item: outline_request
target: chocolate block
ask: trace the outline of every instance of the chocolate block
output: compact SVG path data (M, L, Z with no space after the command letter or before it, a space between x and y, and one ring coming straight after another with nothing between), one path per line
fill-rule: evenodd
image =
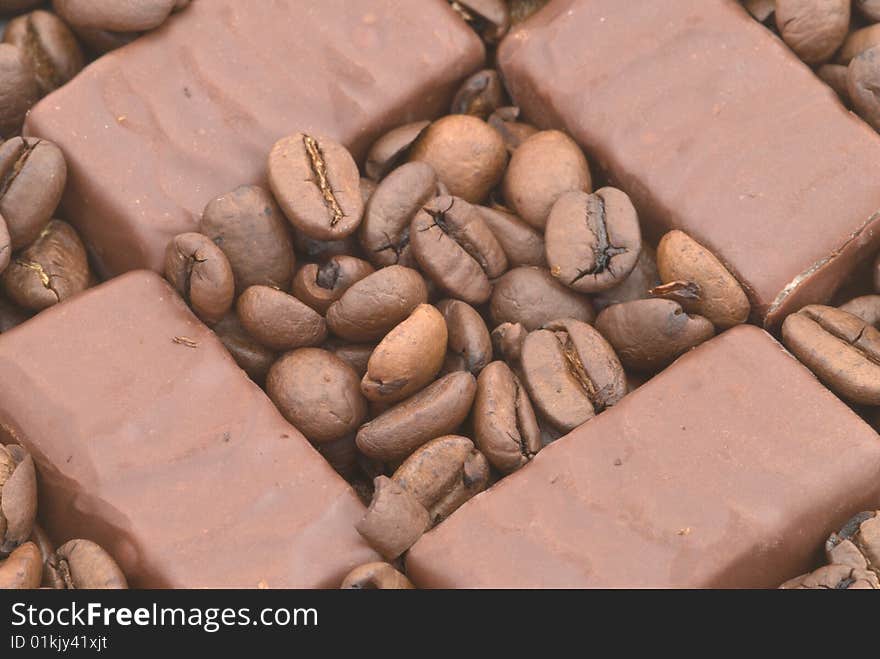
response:
M513 32L502 44L498 61L513 97L529 119L543 127L565 128L582 144L611 181L631 194L644 224L654 239L671 228L681 229L712 250L739 279L751 298L755 319L775 328L784 316L806 304L827 300L859 259L873 254L880 245L880 188L873 173L880 167L880 136L844 108L832 92L780 41L731 0L557 0Z
M819 564L825 538L853 514L880 505L880 437L766 333L753 326L739 326L693 350L616 405L542 451L532 462L468 503L414 546L407 559L408 576L420 587L773 587Z
M134 587L336 587L352 567L377 558L353 528L365 510L355 494L298 432L284 420L264 393L238 368L214 334L199 322L164 281L151 272L129 273L50 310L0 337L0 442L19 441L33 454L39 469L40 515L56 542L79 536L102 544L117 559Z
M198 0L154 32L96 61L73 81L38 104L30 114L25 131L58 143L69 163L68 189L63 201L64 217L77 226L93 253L101 273L110 275L141 267L161 270L165 246L172 235L193 230L207 202L243 184L264 182L269 149L279 137L299 131L329 136L347 145L359 158L380 133L402 123L435 116L446 109L458 82L482 64L485 54L478 38L443 0L326 0L306 3L296 0L245 2L238 0Z

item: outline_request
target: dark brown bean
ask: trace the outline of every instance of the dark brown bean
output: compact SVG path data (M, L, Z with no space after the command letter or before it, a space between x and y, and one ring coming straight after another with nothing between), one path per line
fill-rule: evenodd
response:
M768 24L774 15L776 0L744 0L743 5L755 19L762 23Z
M266 383L267 393L286 419L297 428L312 442L320 443L338 440L355 431L365 419L367 410L366 400L361 393L359 380L356 373L344 362L331 352L315 348L303 348L284 355L270 369Z
M150 30L162 24L175 7L177 0L140 0L136 2L112 0L53 0L53 8L67 23L85 28L126 32Z
M16 251L33 243L47 225L59 203L66 183L67 171L65 160L57 146L48 141L30 138L13 138L0 145L0 211L7 224L12 243L12 248Z
M324 314L334 302L338 300L351 286L374 272L374 268L367 262L354 256L341 255L332 257L321 264L307 264L300 268L293 279L292 294L319 313Z
M413 396L391 408L361 427L356 436L357 446L364 455L381 461L392 462L402 460L427 441L454 432L465 419L470 411L476 390L476 381L470 373L457 372L446 375Z
M282 291L266 286L251 286L239 297L236 307L239 320L242 326L253 338L266 347L276 351L290 350L295 348L318 345L324 341L327 335L327 328L324 318L296 298Z
M627 278L614 287L599 293L593 298L593 303L596 309L600 311L612 305L639 299L646 299L650 297L650 290L661 284L656 261L656 252L649 246L643 243L641 252L634 268Z
M50 563L55 553L56 549L54 544L43 529L35 522L29 540L38 546L41 555L42 563L42 572L41 587L55 589L64 589L63 578L51 567Z
M853 5L866 19L875 22L880 22L880 0L854 0Z
M880 295L866 295L857 297L840 306L839 309L858 317L866 323L880 330Z
M591 323L596 317L589 299L574 292L561 284L544 268L520 267L508 272L496 282L490 304L490 315L495 326L508 322L513 323L520 323L529 331L541 328L544 324L559 318L570 318Z
M494 350L494 354L513 367L519 364L521 356L522 345L528 333L525 327L519 323L503 323L494 329L491 334Z
M394 590L415 588L409 579L388 563L380 562L375 562L359 566L351 571L344 579L340 587L342 589L356 589L379 590L383 589Z
M125 576L113 558L101 547L92 541L81 539L73 539L60 546L51 561L52 567L58 572L67 589L127 589L128 585Z
M463 369L476 376L492 359L492 343L490 335L482 316L472 307L466 303L459 300L446 299L439 302L435 305L443 316L448 330L448 351L461 357Z
M851 104L848 88L848 67L837 64L823 64L816 72L819 78L823 80L839 97L842 102L847 105Z
M6 446L0 445L0 557L5 557L28 538L31 534L37 510L37 488L35 467L32 458L21 446L14 444Z
M501 208L491 208L476 206L476 210L486 223L501 246L507 258L509 267L528 266L546 266L544 239L541 234L513 214Z
M486 42L491 44L499 42L508 31L510 24L510 15L507 4L504 0L455 0L451 2L453 7L472 28L479 33Z
M786 43L805 63L813 65L829 60L843 43L849 29L851 0L777 0L775 12L776 24L781 36Z
M0 590L12 590L35 589L40 587L42 575L42 559L39 548L32 542L26 542L17 548L6 558L0 561Z
M241 325L235 312L225 314L223 319L212 327L212 328L240 368L244 370L252 380L261 385L265 380L268 372L276 357L275 353L259 343L248 334Z
M20 134L25 115L39 98L39 86L33 71L28 62L24 53L14 46L9 44L0 44L0 139L7 139Z
M511 24L515 25L525 20L547 4L550 0L508 0L508 2L511 18Z
M6 332L23 323L31 317L31 313L24 310L15 305L8 300L0 296L0 333Z
M397 483L384 476L379 476L374 481L375 492L369 507L361 521L356 525L356 529L372 547L388 560L394 560L413 545L430 526L430 518L428 512L411 493Z
M876 130L880 130L880 75L880 46L876 46L861 53L852 59L848 67L847 80L849 97L856 112L870 125Z
M35 242L16 256L2 275L2 288L12 301L24 308L38 311L68 299L84 290L90 285L91 277L85 248L75 230L68 223L58 220L52 220L38 237Z
M372 146L367 156L365 166L365 173L371 180L378 181L384 177L404 160L412 146L426 128L430 125L431 121L417 121L393 129L377 140Z
M854 57L863 52L880 44L880 25L875 24L851 32L840 49L835 60L838 64L848 65Z
M282 214L269 192L260 187L250 185L241 187L210 202L206 207L201 219L199 230L217 244L228 258L234 274L237 295L253 285L265 285L288 290L295 265L295 258L287 226Z
M44 0L0 0L0 16L27 11L43 4Z
M359 249L356 236L352 235L340 240L328 241L316 240L307 236L294 228L293 235L294 244L298 253L302 254L307 260L320 262L334 256L347 255L359 255Z
M496 129L502 137L510 155L526 140L539 131L537 128L530 124L518 121L520 111L518 107L508 106L497 109L488 119L489 125Z
M3 41L19 48L31 66L42 96L48 94L72 79L83 68L85 60L83 53L74 35L64 22L54 14L43 10L38 10L11 20L4 34Z
M323 346L323 348L332 352L346 363L357 373L360 379L366 374L369 357L375 349L375 344L356 344L344 342L338 339L330 338Z
M504 89L497 71L493 69L485 69L473 74L464 81L453 99L450 113L472 115L484 120L488 118L498 108L504 104Z
M228 260L220 248L205 235L197 233L185 233L177 236L170 241L166 251L165 268L165 276L201 320L210 325L222 319L232 306L235 290L233 274Z
M358 453L353 434L349 434L338 439L320 443L314 446L336 472L347 480L355 480L360 476L358 468Z

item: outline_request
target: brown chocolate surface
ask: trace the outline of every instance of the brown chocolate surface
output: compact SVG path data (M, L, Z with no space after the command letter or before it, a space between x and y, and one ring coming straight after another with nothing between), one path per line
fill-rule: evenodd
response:
M416 544L407 557L408 576L421 587L773 587L816 566L826 537L853 514L880 505L880 437L761 329L741 325L698 347L613 407L539 453L532 462L475 498Z
M0 337L0 442L19 441L31 452L39 468L41 520L58 545L74 536L97 541L117 559L133 587L336 587L351 568L377 558L353 528L365 510L355 494L298 432L284 420L265 394L239 369L212 332L201 324L165 282L153 273L140 271L125 275L53 308Z
M243 184L264 182L269 149L278 138L299 131L328 136L347 145L359 159L374 139L393 126L439 114L446 108L458 82L483 64L484 50L478 38L443 0L422 0L418 3L395 0L327 0L307 4L294 0L243 2L236 0L199 0L146 36L99 59L69 84L40 102L31 112L25 131L54 141L63 149L69 165L68 187L63 203L64 217L77 226L96 257L99 270L108 275L143 267L161 270L164 247L173 235L194 229L204 207L210 200Z
M655 239L666 230L680 228L716 254L748 290L755 317L770 326L807 303L827 300L858 259L874 253L880 244L880 188L871 174L880 167L880 136L844 108L832 92L787 47L731 0L557 0L507 36L499 52L499 63L511 93L527 119L543 127L566 128L615 184L631 195L644 225Z

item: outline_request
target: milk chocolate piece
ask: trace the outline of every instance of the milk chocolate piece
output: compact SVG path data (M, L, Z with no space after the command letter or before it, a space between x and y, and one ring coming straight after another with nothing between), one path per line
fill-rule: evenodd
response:
M880 501L880 437L761 329L741 325L690 352L613 407L540 452L530 463L473 500L411 548L407 564L409 578L419 587L774 587L821 564L824 539L858 511L874 509Z
M47 311L0 337L0 442L18 441L31 452L38 467L40 512L44 526L58 545L71 538L86 538L103 546L119 563L133 587L335 587L354 566L377 559L353 528L365 510L355 494L236 365L215 335L193 316L170 286L153 273L139 271L124 275Z
M194 2L159 29L102 58L31 111L26 130L30 135L52 136L68 158L70 170L63 215L80 230L104 275L142 267L161 270L164 248L171 236L194 230L207 202L248 182L265 184L266 159L275 141L298 130L339 140L359 159L381 133L406 122L433 117L445 111L460 81L483 64L485 54L479 39L443 0L403 3L396 0L328 0L307 4L294 0L243 3L237 0Z
M616 185L631 195L648 234L652 239L671 229L681 229L715 254L743 285L752 301L754 318L772 327L805 304L826 301L859 260L880 248L880 188L866 173L880 166L880 137L841 105L830 90L778 39L754 20L738 3L722 0L627 0L558 0L512 31L500 48L499 63L513 98L528 120L544 128L566 128Z

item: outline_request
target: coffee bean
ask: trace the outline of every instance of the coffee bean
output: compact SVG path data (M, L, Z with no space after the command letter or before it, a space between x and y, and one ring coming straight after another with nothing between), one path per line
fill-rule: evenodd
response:
M23 323L31 317L30 313L20 308L4 298L0 296L0 333L6 332Z
M880 511L865 511L857 514L848 520L838 532L833 532L826 542L825 547L826 557L829 563L849 566L855 569L870 570L880 577Z
M42 560L39 548L32 542L26 542L17 548L4 560L0 560L0 590L6 590L35 589L40 587L42 575Z
M686 314L680 304L672 300L656 299L646 299L617 304L602 311L596 319L595 327L611 344L624 367L628 370L651 373L656 372L667 366L681 354L714 336L714 327L709 320L700 316Z
M451 296L476 305L484 303L490 298L492 287L489 279L501 276L507 268L507 258L488 226L472 205L462 199L454 197L438 197L427 204L414 218L410 230L410 239L414 255L423 272Z
M450 114L462 114L475 116L485 120L498 108L504 104L504 89L497 71L493 69L484 69L468 77L461 86L453 99Z
M818 68L816 72L819 78L821 79L834 90L845 105L851 105L848 88L848 67L837 64L824 64Z
M811 65L821 63L828 60L842 44L848 32L850 21L850 0L777 0L775 14L777 27L784 41L804 62Z
M344 342L334 338L330 338L324 343L323 348L332 352L350 366L357 373L358 378L362 378L366 374L369 357L375 349L375 344L356 344Z
M83 53L74 35L64 22L54 14L43 10L38 10L10 21L4 34L3 41L17 47L29 63L38 83L41 95L46 95L69 81L83 68L85 60Z
M59 547L50 563L61 577L67 589L127 589L128 585L124 574L110 554L97 544L86 539L73 539Z
M548 322L560 318L570 318L591 323L596 317L589 299L562 285L545 268L521 267L508 272L496 282L490 304L490 315L495 326L508 322L521 324L529 331L538 329Z
M303 348L284 355L270 369L266 383L267 393L286 419L297 428L312 442L319 443L337 440L355 431L365 419L367 410L366 401L361 393L357 375L346 363L330 352L315 348Z
M497 327L491 332L491 336L495 354L511 366L517 367L521 358L522 345L529 331L521 323L503 323Z
M386 589L391 590L415 588L408 578L395 569L390 564L382 562L375 562L359 566L346 575L340 587L342 589L358 589L377 590Z
M544 237L534 229L519 218L501 207L491 208L476 205L477 212L488 226L505 253L510 267L527 266L546 266Z
M783 324L782 335L785 346L827 386L838 395L852 403L870 405L880 405L880 332L859 318L841 310L821 305L810 305L787 317Z
M295 258L287 227L281 212L269 192L258 186L246 185L239 188L212 201L205 207L198 230L216 243L227 257L234 273L237 295L253 285L262 285L288 289L295 264Z
M459 300L446 299L439 302L435 305L443 316L448 330L448 351L461 357L462 369L476 375L492 360L492 344L490 335L482 316L472 307L466 303Z
M547 4L550 0L508 0L508 3L511 16L511 23L515 25L525 20Z
M298 299L282 291L265 286L250 286L238 299L236 306L237 314L242 327L257 341L268 348L277 351L289 350L301 347L316 346L325 340L327 333L327 328L324 318Z
M47 225L59 203L66 183L67 171L65 160L60 150L52 142L30 138L13 138L0 145L0 212L6 221L12 242L12 248L16 251L33 243Z
M626 393L626 383L624 371L611 345L590 325L576 320L561 320L549 324L546 329L536 330L527 336L523 345L521 359L523 376L532 401L544 418L558 430L568 432L619 401Z
M855 316L859 318L869 325L870 325L880 330L880 295L866 295L857 297L840 306L839 309Z
M854 0L853 5L865 18L873 22L880 22L880 0Z
M494 467L505 474L513 472L526 464L542 447L540 429L527 392L517 377L504 362L496 361L488 365L482 372L477 382L477 389L473 413L474 440L476 445Z
M432 381L440 369L446 352L448 334L444 318L432 305L420 304L409 317L391 330L381 341L370 358L367 372L362 381L361 388L368 399L378 402L393 403L413 395Z
M0 139L8 139L19 134L26 114L39 98L39 86L33 71L23 51L10 44L0 44Z
M835 59L836 64L848 65L852 59L859 54L880 44L880 25L875 24L854 31L850 33L839 50Z
M707 318L721 331L747 321L750 311L750 304L746 295L739 283L720 261L708 250L682 231L674 230L664 235L657 248L657 264L661 279L666 285L659 291L660 296L679 302L686 311Z
M44 3L44 0L0 0L0 15L13 14L30 10Z
M410 223L418 211L435 196L437 188L437 176L429 164L421 162L412 162L403 165L389 173L381 182L365 208L364 218L359 231L359 240L369 259L375 266L380 267L396 264L412 267L416 264L410 246Z
M808 589L831 590L858 589L880 589L880 582L876 574L865 570L858 570L845 565L826 565L812 572L787 581L781 585L779 589Z
M448 188L450 194L472 203L479 203L486 199L493 188L501 181L508 159L506 147L499 133L485 122L476 117L465 115L449 115L432 123L421 135L410 151L410 161L422 161L432 166L438 177Z
M417 450L396 470L392 478L402 488L410 493L423 506L428 510L432 524L438 524L469 499L486 488L489 480L489 464L485 457L474 446L472 440L461 436L449 435L434 439Z
M35 544L39 549L42 562L42 572L41 587L53 589L64 589L63 578L51 567L50 563L55 554L56 548L54 544L39 524L34 523L29 541Z
M503 194L506 202L523 220L539 230L543 230L553 206L562 195L571 191L591 192L592 182L589 166L581 149L569 136L555 130L537 132L520 145L512 155L503 182Z
M296 250L310 261L320 262L334 256L349 255L360 255L357 240L354 235L335 241L326 241L316 240L307 236L300 231L293 230L293 239Z
M374 272L373 268L367 261L351 256L342 255L332 257L320 265L316 264L307 264L300 268L294 277L292 287L292 294L319 313L323 314L354 284Z
M323 442L314 446L334 470L344 478L350 481L358 477L358 453L353 434L349 433L339 439Z
M744 0L743 5L755 19L762 23L769 24L771 18L774 16L776 0Z
M877 95L877 90L880 83L880 45L865 51L853 58L849 65L847 75L847 88L851 102L856 112L870 125L876 130L880 130L880 99Z
M32 458L21 446L14 444L6 446L0 445L0 557L5 557L21 544L27 540L31 533L37 510L37 494L36 473Z
M413 545L430 526L429 513L416 498L397 483L384 476L379 476L374 481L375 492L369 507L361 521L356 525L356 529L372 547L388 560L394 560Z
M470 412L477 386L474 378L470 373L458 372L446 375L406 400L389 409L361 427L356 436L357 445L360 451L368 457L387 462L401 461L427 441L455 431Z
M378 183L361 175L360 182L360 186L361 198L365 207L374 193L378 186Z
M338 240L352 234L361 222L363 211L363 203L360 192L360 177L356 163L345 147L328 138L297 133L279 140L273 147L268 160L268 180L273 193L284 213L293 226L314 239L329 241Z
M53 8L69 24L85 28L123 32L142 31L153 29L163 23L175 7L177 0L139 0L135 2L120 2L116 0L53 0Z
M210 325L222 319L232 306L235 289L232 270L228 260L220 248L207 237L198 233L182 233L170 241L166 251L165 268L165 276L201 320Z
M593 297L593 303L596 309L600 311L612 305L639 299L647 299L650 295L649 291L661 284L656 261L656 253L650 246L643 244L639 257L633 269L627 277L617 285L599 293Z
M509 29L510 23L510 16L507 4L504 0L450 0L450 4L473 29L489 44L499 43Z
M365 172L368 178L377 181L383 178L403 161L408 154L410 149L426 128L430 125L431 121L417 121L393 129L384 135L375 142L368 153L365 164Z
M7 268L11 260L12 249L11 246L11 239L6 222L2 215L0 215L0 275Z
M240 368L245 371L252 380L261 385L265 380L268 372L276 357L276 354L252 338L244 329L239 322L237 314L233 311L227 314L216 324L212 328Z
M539 131L537 128L530 124L518 121L520 111L518 107L512 106L498 108L488 119L488 123L499 132L510 155L526 140Z
M383 268L352 285L339 300L333 303L327 311L327 323L331 331L341 338L357 343L370 342L381 338L394 327L407 318L414 309L428 300L428 292L424 280L418 272L409 268L395 265Z
M15 256L2 276L3 289L12 301L24 308L38 311L68 299L83 291L89 286L91 279L86 250L75 230L68 223L52 219L33 244Z
M577 191L565 193L555 203L548 218L545 235L545 249L548 266L552 275L569 288L584 293L593 293L609 289L622 282L634 268L641 250L641 233L636 212L628 196L615 188L605 187L593 194Z

